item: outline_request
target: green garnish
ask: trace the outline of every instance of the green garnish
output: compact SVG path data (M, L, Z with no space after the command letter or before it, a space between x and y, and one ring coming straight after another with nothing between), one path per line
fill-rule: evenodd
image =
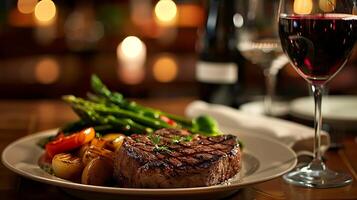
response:
M198 117L193 120L193 125L194 132L198 132L201 134L208 136L217 136L222 134L219 130L218 124L216 120L211 117L207 115L203 115Z
M171 152L171 150L166 146L161 146L155 145L154 149L152 150L155 152L164 152L162 151L167 152Z
M192 141L193 137L192 135L187 135L189 136L184 137L184 141L187 142L188 142Z
M194 136L190 135L184 137L176 135L172 137L172 142L173 144L177 144L183 141L184 142L188 142L192 141L193 137Z
M168 147L163 145L159 145L160 141L161 141L161 137L158 135L154 135L150 134L148 137L153 144L154 144L154 148L153 151L156 152L161 152L165 151L167 152L171 152L169 148Z
M158 145L159 144L161 139L160 136L156 135L151 135L153 134L149 135L149 138L154 145Z
M176 135L172 137L172 142L173 144L177 144L180 143L181 139L181 137L177 135Z
M100 138L103 136L101 133L97 132L96 131L95 137Z
M243 150L244 146L244 143L240 140L237 141L241 150Z
M52 165L39 165L41 169L48 173L52 175L54 175L54 172L52 167L50 166Z

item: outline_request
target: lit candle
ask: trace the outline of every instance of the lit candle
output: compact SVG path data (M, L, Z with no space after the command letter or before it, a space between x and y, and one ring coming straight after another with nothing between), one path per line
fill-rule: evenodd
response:
M311 13L313 8L313 4L312 0L295 0L294 3L293 8L295 13L298 14L309 14Z
M33 15L35 19L37 26L35 30L35 35L37 42L43 45L46 45L50 43L55 39L57 32L56 24L57 16L57 10L55 5L53 1L51 0L42 0L37 3L35 7Z
M128 36L118 45L117 50L117 55L119 63L124 67L139 68L144 66L146 59L146 54L147 52L145 44L137 37L133 36Z
M119 65L118 70L118 75L120 79L124 82L128 84L138 84L143 81L145 74L144 66L146 61L147 50L145 45L138 37L132 36L128 36L118 45L117 50L117 54Z

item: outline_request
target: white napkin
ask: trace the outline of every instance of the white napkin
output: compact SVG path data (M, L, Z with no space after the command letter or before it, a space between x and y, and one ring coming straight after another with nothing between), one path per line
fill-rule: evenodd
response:
M312 152L313 150L313 146L314 130L309 127L292 122L276 118L248 114L233 108L221 105L209 104L202 101L194 101L187 106L186 111L186 115L192 118L204 114L208 114L217 120L222 129L227 129L252 134L258 135L261 137L267 137L283 143L292 148L297 152L307 151ZM330 145L330 138L327 132L321 131L321 152L325 152Z

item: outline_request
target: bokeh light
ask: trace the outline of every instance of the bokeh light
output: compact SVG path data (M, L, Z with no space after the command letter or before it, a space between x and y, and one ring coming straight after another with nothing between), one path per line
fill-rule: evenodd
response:
M236 13L233 17L233 22L235 26L235 27L240 28L244 25L244 19L242 15L238 13Z
M35 12L34 13L36 20L40 22L41 23L48 23L54 19L56 15L56 7L53 1L49 0L43 0L39 2L38 2L35 8Z
M171 0L162 0L158 1L155 7L155 15L159 22L167 24L173 23L175 21L177 14L177 7L175 3Z
M331 12L335 10L336 4L336 0L319 0L319 5L320 9L324 11L325 12Z
M71 50L76 51L82 51L91 49L95 48L97 43L104 35L104 26L102 21L97 21L94 11L89 7L84 6L76 8L73 12L68 15L65 21L64 26L64 32L66 40L67 45Z
M311 0L295 0L294 3L293 8L295 13L298 14L310 14L312 12L313 8L313 1Z
M163 55L163 56L158 57L153 66L153 75L156 80L160 82L164 82L165 83L173 81L177 76L178 72L178 68L177 63L173 57L167 55Z
M59 79L60 73L60 68L58 62L52 58L44 58L39 61L38 62L35 67L35 75L36 81L42 84L50 84L54 83Z
M120 80L124 83L128 85L135 85L139 84L143 82L145 78L145 70L143 67L139 68L121 67L119 67L118 70L118 76Z
M140 26L150 26L152 21L152 2L147 0L131 0L130 3L130 15L131 19L135 25Z
M19 12L24 14L28 14L32 13L35 9L36 3L37 5L38 0L18 0L17 5L18 10Z
M194 3L183 3L185 4L181 4L177 5L177 26L180 27L191 27L195 28L200 27L204 24L205 18L205 12L203 8L203 7Z
M144 47L143 43L138 37L134 36L127 36L118 47L117 52L119 56L119 52L122 52L124 55L125 56L129 58L134 58L139 56L144 49Z

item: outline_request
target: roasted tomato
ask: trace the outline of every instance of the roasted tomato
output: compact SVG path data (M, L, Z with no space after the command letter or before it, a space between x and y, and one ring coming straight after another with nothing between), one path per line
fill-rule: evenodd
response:
M48 155L51 158L57 154L70 151L80 147L80 146L89 142L95 137L95 130L92 128L87 128L83 130L73 134L69 136L61 137L57 138L57 139L46 144L45 148Z

